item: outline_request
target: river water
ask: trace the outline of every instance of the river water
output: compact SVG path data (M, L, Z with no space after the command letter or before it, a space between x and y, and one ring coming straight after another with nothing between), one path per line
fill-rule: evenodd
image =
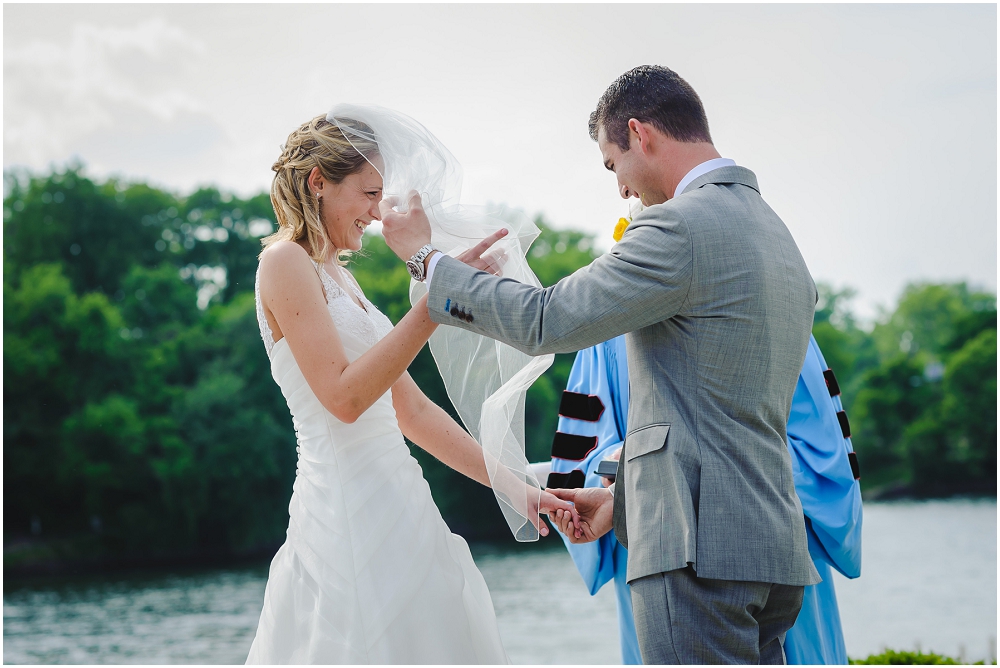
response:
M111 576L58 580L4 581L4 663L243 663L252 640L262 602L267 565L254 567L179 574ZM854 582L835 575L848 652L856 658L888 648L933 650L972 661L995 658L997 625L997 526L996 501L952 501L869 503L865 509L863 574ZM538 544L506 550L473 545L475 557L491 590L505 646L513 662L533 664L603 664L620 662L614 597L611 584L590 598L558 538L549 538Z

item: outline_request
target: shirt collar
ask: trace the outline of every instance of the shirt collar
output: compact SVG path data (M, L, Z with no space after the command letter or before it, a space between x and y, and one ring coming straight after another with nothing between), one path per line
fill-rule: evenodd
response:
M726 158L717 158L709 160L698 165L688 172L676 187L673 197L680 195L688 185L701 176L713 170L728 166L737 166L734 160Z

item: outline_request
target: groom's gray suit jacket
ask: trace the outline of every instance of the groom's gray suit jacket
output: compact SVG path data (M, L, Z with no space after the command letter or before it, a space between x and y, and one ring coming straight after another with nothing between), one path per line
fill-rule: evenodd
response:
M693 565L699 577L796 585L812 584L820 580L808 553L803 513L794 486L785 432L792 399L807 348L818 294L802 257L786 226L761 198L754 173L742 167L723 167L694 180L678 197L639 213L613 250L551 287L540 289L480 272L447 256L436 265L427 303L433 320L496 338L531 355L576 351L627 332L630 385L628 428L616 489L615 533L629 549L628 580Z

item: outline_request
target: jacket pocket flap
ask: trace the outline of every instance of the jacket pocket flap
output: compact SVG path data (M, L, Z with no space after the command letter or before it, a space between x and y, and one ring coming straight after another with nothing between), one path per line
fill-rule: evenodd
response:
M655 424L639 428L626 437L625 453L627 462L628 461L645 454L659 450L665 446L670 426L666 424Z

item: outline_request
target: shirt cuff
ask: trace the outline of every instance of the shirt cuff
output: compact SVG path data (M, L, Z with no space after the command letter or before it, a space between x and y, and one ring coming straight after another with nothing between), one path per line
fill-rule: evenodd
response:
M615 486L616 483L611 483L607 488L610 493L614 496Z
M439 251L434 254L428 261L426 276L424 281L428 288L429 289L435 266L444 254Z

